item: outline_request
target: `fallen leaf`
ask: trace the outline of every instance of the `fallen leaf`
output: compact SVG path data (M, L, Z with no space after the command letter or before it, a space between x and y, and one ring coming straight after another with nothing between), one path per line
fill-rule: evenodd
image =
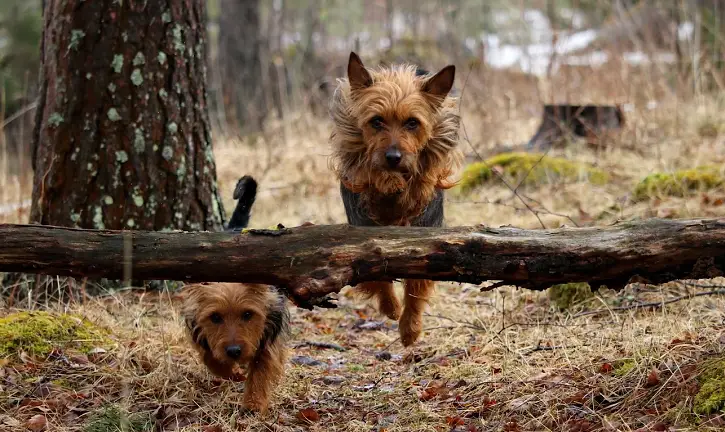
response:
M424 389L419 398L422 401L428 401L436 397L438 393L435 389L426 389L425 391Z
M450 426L460 426L465 424L464 420L462 418L455 416L456 417L447 416L446 419L446 423Z
M90 363L90 362L87 355L82 354L76 354L78 355L73 355L69 357L70 362L75 365L85 365Z
M0 425L4 425L15 429L21 427L21 422L18 420L12 417L4 415L0 416Z
M322 382L327 385L333 385L342 384L345 380L345 378L341 376L337 375L331 375L323 377Z
M658 385L660 382L659 376L659 372L655 369L653 369L648 375L646 380L645 387L650 387Z
M356 326L355 327L355 328L363 330L378 330L382 328L383 328L385 323L382 321L366 321Z
M725 345L725 333L723 333L719 336L718 341L719 343Z
M600 368L599 372L604 374L612 372L614 368L612 364L610 363L603 363Z
M308 422L310 423L319 421L320 418L318 413L314 409L310 408L306 408L301 410L297 414L297 418L302 421Z
M27 422L26 424L26 428L34 432L39 432L45 430L47 423L46 416L39 414L32 416Z
M308 366L321 366L324 364L320 361L307 356L295 356L290 359L291 363L299 365Z
M390 352L384 351L375 354L375 358L379 360L386 361L391 359L392 358L392 354Z

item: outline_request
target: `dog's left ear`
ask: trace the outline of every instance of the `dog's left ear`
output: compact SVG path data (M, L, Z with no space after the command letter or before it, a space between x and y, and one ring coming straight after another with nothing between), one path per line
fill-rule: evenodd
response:
M432 96L439 98L445 98L452 88L455 77L455 65L448 65L428 80L423 84L422 91Z
M264 331L258 352L262 352L266 346L273 344L280 335L289 332L289 312L286 306L284 297L280 297L277 302L267 314Z
M352 89L362 89L371 86L373 83L372 77L363 64L361 59L355 52L351 52L350 54L348 66L347 70L349 82Z

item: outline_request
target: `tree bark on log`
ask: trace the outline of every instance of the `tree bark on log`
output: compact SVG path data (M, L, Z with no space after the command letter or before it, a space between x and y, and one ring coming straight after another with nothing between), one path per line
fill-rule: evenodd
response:
M306 307L328 303L327 295L364 281L410 278L476 283L492 280L501 281L494 286L513 285L540 291L558 283L587 282L594 288L603 285L618 290L630 282L662 283L674 280L714 278L725 274L725 219L662 220L650 219L603 227L530 230L478 226L447 228L323 226L307 226L274 230L246 230L242 233L220 232L165 232L90 230L34 225L0 225L0 271L36 273L52 275L121 278L129 267L134 279L263 283L276 285L284 289L297 306Z

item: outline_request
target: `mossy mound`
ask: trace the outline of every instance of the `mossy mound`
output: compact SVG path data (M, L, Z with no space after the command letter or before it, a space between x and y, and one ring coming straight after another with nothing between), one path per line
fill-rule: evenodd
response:
M614 362L613 367L614 367L613 372L614 375L620 377L624 377L637 368L637 362L633 359L627 359L623 360L619 360Z
M64 349L73 349L86 353L97 347L109 346L111 342L107 331L98 327L82 317L70 314L55 314L43 311L22 311L0 318L0 357L17 356L22 352L41 357L48 355L55 348Z
M649 175L640 181L636 186L633 192L633 198L638 201L659 197L668 196L673 196L682 197L694 191L703 191L723 186L725 183L725 174L722 166L709 165L686 170L681 170L670 173L654 173Z
M588 181L595 184L605 184L609 179L608 173L584 163L573 161L567 159L544 156L540 154L519 152L497 154L483 162L472 163L466 167L458 186L461 193L469 192L477 187L497 179L497 175L492 171L497 169L507 181L517 184L525 177L524 184L529 185L534 185L552 183L563 181Z
M693 409L694 413L701 415L708 415L723 412L725 412L725 358L717 358L706 361L701 367L698 379L700 388L694 399Z
M571 306L594 296L590 286L588 283L568 283L566 284L561 284L550 287L547 292L550 300L559 310L568 310Z
M136 413L129 413L115 405L111 405L104 408L92 416L84 427L84 432L105 432L109 431L142 432L153 430L153 424L149 416Z

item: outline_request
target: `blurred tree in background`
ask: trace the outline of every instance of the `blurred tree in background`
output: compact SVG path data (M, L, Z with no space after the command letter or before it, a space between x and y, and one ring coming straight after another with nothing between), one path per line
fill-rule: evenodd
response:
M37 92L40 51L39 46L42 23L41 5L39 1L15 0L1 0L0 5L0 109L2 115L0 133L4 135L0 140L4 145L0 147L7 154L19 156L18 163L6 164L7 170L16 175L29 169L29 139L34 119L32 108Z
M34 97L39 65L39 45L41 32L42 18L39 2L30 2L26 0L2 0L0 6L0 92L5 103L5 109L6 115L11 115Z

